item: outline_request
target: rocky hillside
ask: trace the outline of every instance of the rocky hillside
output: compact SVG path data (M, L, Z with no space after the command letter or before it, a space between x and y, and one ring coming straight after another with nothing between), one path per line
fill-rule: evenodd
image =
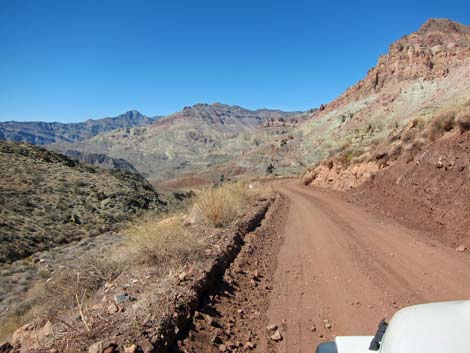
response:
M130 162L144 176L160 181L179 177L191 179L196 174L205 178L205 172L208 178L223 175L227 176L251 172L264 173L273 161L283 159L287 154L285 165L290 168L296 157L290 155L289 145L293 139L288 133L306 117L298 112L293 113L264 109L253 111L236 106L230 106L216 103L211 105L199 104L185 108L180 112L158 120L149 126L117 130L96 136L91 139L73 144L57 144L53 147L61 150L72 149L88 153L102 153L114 158L122 158Z
M38 251L48 249L57 245L97 235L115 227L121 222L129 219L135 215L150 209L161 210L165 207L151 185L139 175L123 171L112 171L76 162L63 155L46 150L29 144L0 141L0 228L0 263L11 261L26 257Z
M152 123L155 119L146 116L134 110L133 110L112 118L109 117L95 120L90 119L84 122L78 123L62 123L54 122L50 123L44 122L16 122L12 121L6 122L0 122L0 139L21 142L26 142L39 145L45 145L57 142L71 142L84 140L92 137L98 134L121 128L128 128L147 125Z
M447 20L429 20L416 32L392 44L388 54L380 58L377 66L371 70L364 79L349 89L337 99L326 105L316 117L302 126L305 136L302 148L313 163L301 176L303 184L346 191L345 197L424 232L424 236L464 250L470 246L469 234L470 224L468 220L470 191L469 157L470 145L470 27ZM308 154L309 149L316 152Z
M338 98L326 106L326 112L351 101L356 101L372 94L386 90L390 85L417 80L431 81L448 77L451 71L457 71L469 57L470 39L470 27L445 19L430 19L416 32L402 38L391 45L388 53L380 57L376 66L369 71L365 78L349 89Z
M74 150L66 150L63 154L70 158L74 160L80 161L97 166L108 169L113 169L117 170L122 169L134 173L139 173L133 166L133 165L123 159L117 158L112 158L107 156L103 154L91 153L86 153Z
M376 66L369 71L365 78L347 90L339 97L330 103L322 106L318 114L300 127L303 139L300 152L308 163L314 163L346 147L366 145L377 138L383 138L394 129L403 127L416 118L430 120L437 109L465 104L470 94L470 27L444 19L430 19L419 30L402 38L391 45L387 54L380 57Z

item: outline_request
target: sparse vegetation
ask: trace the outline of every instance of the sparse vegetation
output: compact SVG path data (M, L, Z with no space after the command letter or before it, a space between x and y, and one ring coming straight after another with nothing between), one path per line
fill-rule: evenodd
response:
M84 256L77 265L70 268L64 268L53 275L50 280L37 282L26 294L24 298L14 307L10 309L0 323L0 339L8 337L21 325L37 320L46 320L55 317L60 311L74 308L85 300L93 295L104 283L113 279L120 273L123 263L116 259L105 258L94 256Z
M75 241L91 236L95 236L111 229L117 229L120 223L128 220L147 210L158 210L163 211L166 207L150 184L138 174L122 171L111 171L75 162L64 156L32 145L0 141L0 175L2 182L0 197L2 204L0 215L2 226L0 230L0 263L9 262L24 258L37 252L46 250L58 245Z
M197 257L201 254L203 243L197 232L192 231L183 225L184 218L180 215L163 219L159 219L155 217L147 217L134 223L127 231L128 237L127 246L130 251L139 262L149 265L154 265L163 271L176 266L180 266Z
M461 132L470 131L470 107L468 107L456 115L456 123L460 131Z
M217 227L221 227L228 226L240 217L244 208L256 195L254 191L250 191L246 182L238 182L236 183L228 183L216 188L209 188L202 191L195 202L195 206L201 213L204 219L205 223Z
M105 283L111 282L123 272L141 266L150 268L163 276L171 271L192 263L202 258L208 240L207 235L214 228L228 227L241 218L248 205L265 192L269 192L266 188L260 187L259 182L240 181L220 183L216 186L200 191L194 201L193 208L197 209L202 216L202 223L191 225L185 224L185 216L180 209L170 217L162 218L161 214L152 213L133 221L124 232L126 236L122 243L115 243L111 249L107 248L107 252L115 255L98 256L94 255L79 257L74 263L58 269L40 268L37 273L39 281L27 291L23 300L15 306L11 306L0 322L0 337L4 338L9 336L20 326L40 319L41 323L48 319L56 319L67 310L86 310L86 304ZM93 325L83 318L70 325Z
M443 111L437 113L432 119L429 124L428 129L428 136L430 141L434 141L440 137L445 133L451 131L455 127L456 123L455 119L457 114L455 109Z
M329 169L336 165L346 170L353 163L375 162L381 167L387 166L391 160L393 161L404 155L407 162L410 162L421 149L425 145L438 139L447 133L457 129L462 133L470 130L470 109L466 103L465 105L441 109L436 112L431 119L426 120L422 117L415 118L407 125L399 130L398 128L392 130L389 135L383 138L376 138L367 142L367 144L353 144L350 139L338 149L332 151L329 157L322 161L308 168L301 176L302 182L307 185L311 183L317 176L315 169L318 165L322 165ZM377 130L376 126L369 124L364 131L372 133Z

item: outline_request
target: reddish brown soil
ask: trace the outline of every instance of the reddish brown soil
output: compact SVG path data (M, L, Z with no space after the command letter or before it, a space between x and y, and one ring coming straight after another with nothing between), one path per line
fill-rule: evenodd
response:
M235 176L247 174L247 169L242 167L230 166L232 167L220 168L214 171L204 173L180 175L178 178L167 180L163 182L154 181L153 184L155 184L158 190L170 191L177 190L186 189L197 188L213 184L219 181L220 176L223 175L227 178L237 177Z
M393 218L408 226L425 232L425 236L439 241L453 248L462 244L470 248L470 131L463 134L451 134L431 144L419 153L411 160L404 156L392 166L379 173L371 180L345 196L349 200Z
M393 220L376 216L359 207L341 200L337 194L301 186L297 180L283 180L273 184L275 190L283 194L289 204L288 212L277 212L269 218L273 225L257 231L233 266L228 270L218 290L202 304L200 311L211 316L197 315L192 327L179 349L184 352L314 352L316 345L337 335L369 335L374 333L378 323L384 317L388 318L401 307L423 302L468 299L470 295L470 257L431 240L423 240L422 234L404 227ZM283 340L276 342L271 339L266 327L273 324L278 326ZM276 258L274 254L280 244L279 235L284 239ZM258 281L252 278L256 269Z

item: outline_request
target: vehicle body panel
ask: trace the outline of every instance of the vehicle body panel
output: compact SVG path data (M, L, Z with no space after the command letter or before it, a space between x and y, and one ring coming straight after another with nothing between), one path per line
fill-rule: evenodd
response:
M339 336L334 339L336 344L338 353L370 353L369 348L370 343L374 336Z

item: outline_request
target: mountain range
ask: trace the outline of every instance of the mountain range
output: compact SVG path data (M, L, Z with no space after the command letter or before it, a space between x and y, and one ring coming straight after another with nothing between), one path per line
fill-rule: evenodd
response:
M223 176L275 174L282 175L299 174L307 165L315 163L349 146L362 146L384 137L417 118L428 120L439 110L468 104L470 93L470 27L445 19L430 19L415 32L405 36L391 44L388 53L379 57L377 65L369 70L364 79L354 85L333 101L306 112L287 112L266 109L252 110L221 104L198 104L166 117L154 119L133 111L115 118L108 118L76 124L44 123L21 123L9 122L0 124L0 138L46 145L51 149L79 158L92 155L101 157L87 159L93 162L103 161L105 156L112 160L125 160L145 177L159 184L186 185L200 181L213 181ZM101 165L119 168L123 163L109 162Z
M98 134L121 128L129 128L151 124L157 117L148 117L135 110L132 110L115 117L109 117L95 120L91 119L78 123L42 122L18 122L14 121L0 122L0 139L21 142L26 142L39 145L46 145L57 142L73 142L88 139Z
M236 106L216 103L212 104L197 104L191 107L185 107L182 111L160 119L150 125L127 129L120 129L98 135L90 139L73 143L56 143L49 147L59 151L76 150L87 153L100 153L115 158L122 158L130 162L142 175L153 180L161 181L182 177L190 177L196 174L211 179L221 175L230 176L252 172L264 173L264 169L272 162L272 153L259 153L261 148L273 144L283 136L287 140L288 131L303 118L302 113L263 109L253 111Z

